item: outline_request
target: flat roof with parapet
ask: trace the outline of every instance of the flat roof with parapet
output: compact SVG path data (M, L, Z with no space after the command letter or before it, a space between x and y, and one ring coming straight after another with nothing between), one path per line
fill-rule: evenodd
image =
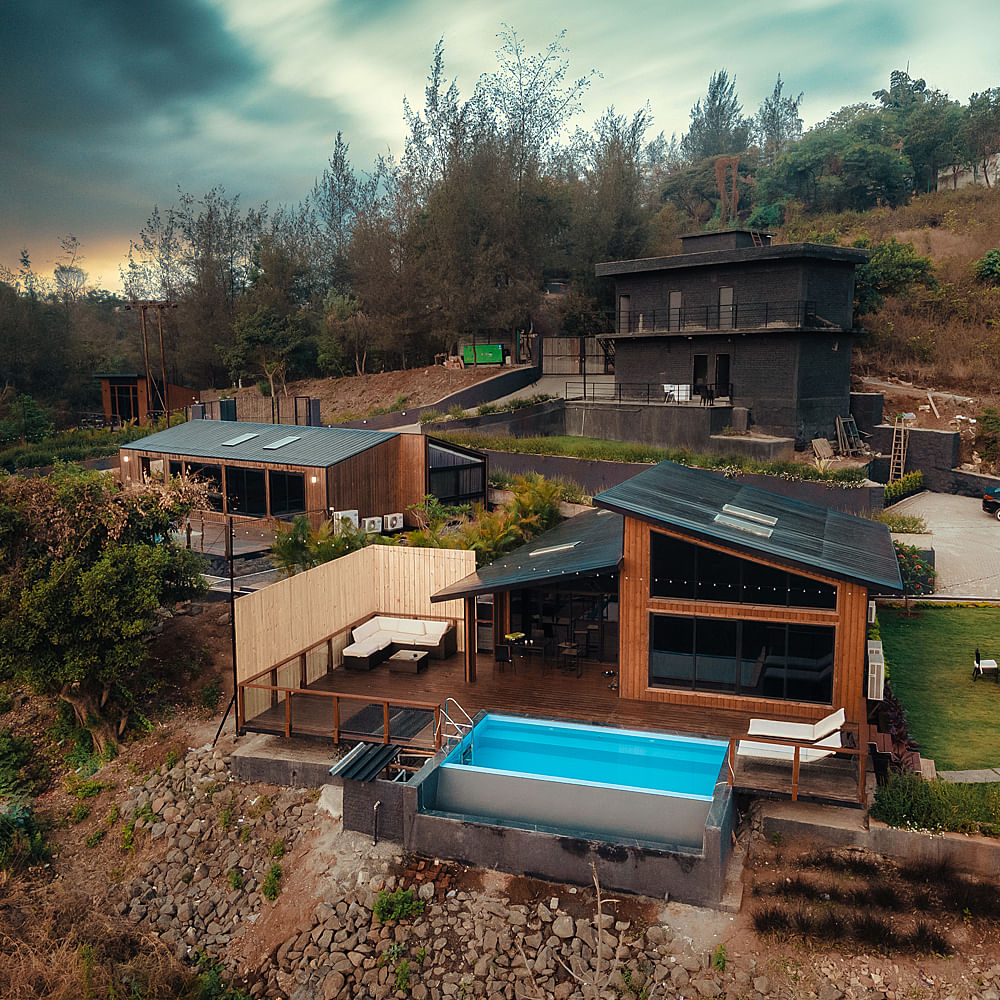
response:
M684 534L724 544L730 548L780 559L815 572L895 590L903 589L899 568L887 525L787 497L710 472L665 461L594 497L595 505L659 526L673 528Z
M596 263L595 275L599 277L690 268L735 263L769 262L800 259L816 259L854 265L862 264L868 260L869 254L866 250L811 243L795 243L742 248L733 250L715 250L683 253L669 256Z
M337 427L320 427L195 419L177 425L122 446L122 450L185 456L218 461L253 462L321 468L332 466L396 436L399 432Z

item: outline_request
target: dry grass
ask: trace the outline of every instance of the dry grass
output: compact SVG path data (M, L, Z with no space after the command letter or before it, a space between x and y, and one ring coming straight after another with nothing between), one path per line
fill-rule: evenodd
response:
M198 996L196 979L157 938L139 931L121 918L100 912L97 907L107 906L106 900L94 901L57 882L47 885L7 884L0 899L0 976L5 1000L85 1000L92 997L127 997L137 1000L182 1000Z

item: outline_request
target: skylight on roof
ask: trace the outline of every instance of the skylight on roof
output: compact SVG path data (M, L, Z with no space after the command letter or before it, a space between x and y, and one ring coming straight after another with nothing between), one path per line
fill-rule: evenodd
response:
M223 441L222 446L231 447L239 445L259 436L257 433L245 433L224 442Z
M729 504L725 504L721 509L726 513L736 515L739 517L765 525L773 527L777 522L777 518L772 516L763 514L744 508Z
M274 442L262 446L266 450L277 450L293 442L300 440L300 436L287 436Z
M579 538L575 541L557 545L550 546L530 552L528 557L535 557L563 551L571 550L581 543Z
M766 527L756 524L751 521L731 516L727 514L720 513L715 515L714 522L764 538L770 538L773 532L771 527Z

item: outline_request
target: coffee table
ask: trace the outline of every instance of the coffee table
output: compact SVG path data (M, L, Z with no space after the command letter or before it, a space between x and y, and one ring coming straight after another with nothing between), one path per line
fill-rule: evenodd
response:
M429 655L427 651L402 650L389 657L389 671L395 673L418 673L426 670L428 663Z

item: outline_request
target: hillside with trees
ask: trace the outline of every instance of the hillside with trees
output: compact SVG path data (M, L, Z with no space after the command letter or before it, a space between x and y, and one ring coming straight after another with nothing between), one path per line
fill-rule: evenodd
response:
M93 371L142 370L135 315L120 309L131 298L169 299L179 305L164 314L168 376L196 388L258 383L266 393L282 393L290 379L337 376L424 365L463 342L527 329L539 334L600 332L609 323L610 288L593 277L596 261L676 253L679 233L734 224L776 231L778 241L808 240L869 246L876 254L859 291L858 316L871 333L859 341L858 363L866 368L920 373L968 391L990 391L998 357L1000 212L995 165L1000 146L1000 86L960 101L902 70L891 71L886 86L803 130L801 97L780 75L755 111L743 105L735 78L724 67L712 74L682 136L657 135L650 106L622 112L610 106L589 129L578 124L591 73L573 78L561 35L540 53L530 54L515 31L504 27L496 63L466 95L447 73L443 40L434 49L422 106L402 101L407 136L403 150L362 167L352 162L348 137L339 134L315 184L296 206L245 205L220 184L201 196L180 190L174 205L153 207L120 268L124 294L89 287L84 243L69 235L52 276L36 273L26 249L17 271L0 274L0 439L30 438L26 413L64 426L95 405ZM545 282L568 281L568 296L545 297ZM960 170L970 171L979 184L955 190Z

